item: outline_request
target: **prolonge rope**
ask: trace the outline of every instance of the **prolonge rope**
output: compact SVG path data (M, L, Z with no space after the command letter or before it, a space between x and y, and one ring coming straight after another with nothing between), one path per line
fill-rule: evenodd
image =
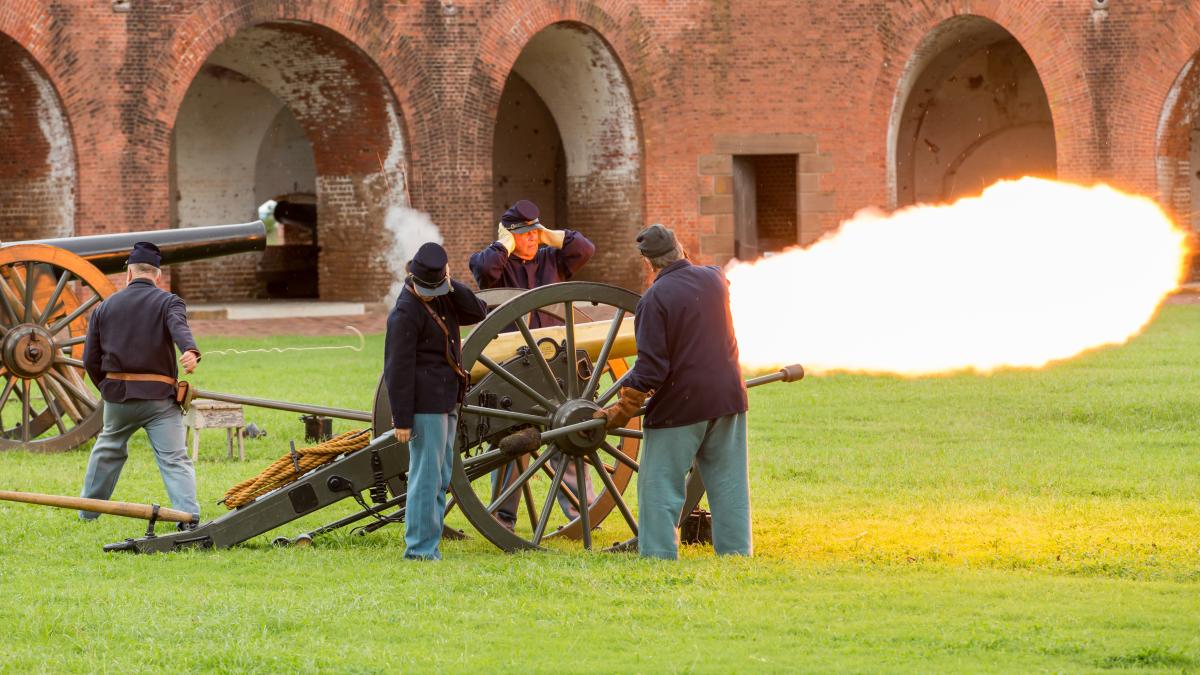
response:
M251 502L259 496L294 481L301 475L334 459L340 455L356 451L365 447L372 438L366 429L343 433L317 445L297 450L294 455L289 453L282 456L256 477L248 479L229 489L221 501L229 509L234 509Z
M346 349L358 352L364 351L365 343L365 338L359 330L352 326L343 326L348 330L354 333L360 342L358 346L349 345L329 346L295 347L286 347L282 348L276 347L267 348L239 349L231 348L219 350L207 350L203 356L224 355L242 355L254 353L281 353L295 351L310 351L339 350Z

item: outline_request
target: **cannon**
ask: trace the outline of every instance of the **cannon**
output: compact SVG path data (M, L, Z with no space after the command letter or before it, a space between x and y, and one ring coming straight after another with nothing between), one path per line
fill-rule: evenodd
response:
M95 436L103 423L98 395L88 382L82 359L88 318L93 307L116 291L106 274L121 272L131 246L138 241L151 241L161 248L164 264L174 264L266 248L264 223L258 221L246 224L123 233L4 243L0 246L0 376L4 377L0 397L0 450L21 448L37 452L60 452L76 448Z
M505 552L582 544L583 549L596 549L594 530L615 510L622 520L603 532L621 537L607 548L630 548L638 528L625 490L637 473L641 431L639 415L623 428L608 431L592 414L614 399L628 371L627 358L636 355L632 319L639 295L628 290L593 282L567 282L525 291L484 292L484 296L494 308L470 333L463 344L463 366L475 376L460 411L448 512L455 507L476 531ZM274 540L279 545L306 545L316 536L365 521L357 530L361 535L405 519L407 446L393 438L386 390L380 377L372 413L371 441L364 448L346 453L279 488L191 530L127 540L107 545L105 550L150 553L195 548L227 548L347 499L356 500L360 510L311 531ZM508 530L493 517L498 505L513 495L520 495L522 514L516 528ZM747 381L747 386L802 379L801 366L790 366ZM695 470L688 480L688 498L680 518L691 512L703 496L703 484ZM561 319L564 325L530 330L527 319L533 312L546 312ZM555 505L560 496L575 505L579 516L568 520ZM563 484L563 469L571 461L581 479L574 485ZM508 481L492 481L492 472L516 464ZM595 492L589 499L582 475L592 475Z

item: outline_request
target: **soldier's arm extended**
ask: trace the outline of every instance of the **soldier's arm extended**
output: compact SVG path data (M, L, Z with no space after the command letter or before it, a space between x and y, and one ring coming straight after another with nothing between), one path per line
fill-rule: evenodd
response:
M486 304L481 300L464 284L452 279L452 290L450 296L456 311L458 320L460 325L471 325L483 320L486 316Z
M98 307L92 314L88 322L84 351L84 364L89 377L97 388L105 377L102 367L102 356L100 348L99 331L100 319L102 315L102 307Z
M385 341L385 353L383 375L388 393L394 429L412 429L414 413L416 348L419 337L419 325L416 317L411 314L407 305L398 305L396 309L389 315Z
M611 430L626 425L642 406L650 395L665 381L669 366L665 330L665 313L661 307L642 299L637 306L634 319L638 353L634 368L628 372L624 386L620 387L618 400L611 405L594 413L593 417L606 419L606 428Z
M187 321L186 310L186 304L181 298L173 297L168 304L166 314L166 324L173 341L181 353L192 351L199 357L200 353Z
M560 277L564 280L569 280L582 266L588 262L595 252L595 245L583 235L577 231L567 229L562 231L565 235L561 247L551 250L559 271Z

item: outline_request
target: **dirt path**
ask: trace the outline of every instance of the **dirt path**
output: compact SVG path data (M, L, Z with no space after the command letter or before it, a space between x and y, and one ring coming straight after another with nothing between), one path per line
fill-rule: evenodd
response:
M383 312L374 312L361 315L320 317L232 320L192 320L188 322L197 336L264 337L284 335L321 336L348 335L347 326L351 326L365 334L385 332L387 314Z

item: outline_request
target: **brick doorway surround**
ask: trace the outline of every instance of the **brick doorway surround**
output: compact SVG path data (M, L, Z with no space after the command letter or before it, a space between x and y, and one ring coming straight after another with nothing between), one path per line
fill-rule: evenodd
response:
M834 212L833 192L822 190L822 177L833 172L832 155L821 153L815 135L795 133L764 133L760 134L720 134L713 138L712 153L699 156L697 166L700 181L699 198L699 254L717 264L723 264L735 256L735 240L734 157L748 155L796 155L797 241L803 247L817 240L824 233L820 215Z

